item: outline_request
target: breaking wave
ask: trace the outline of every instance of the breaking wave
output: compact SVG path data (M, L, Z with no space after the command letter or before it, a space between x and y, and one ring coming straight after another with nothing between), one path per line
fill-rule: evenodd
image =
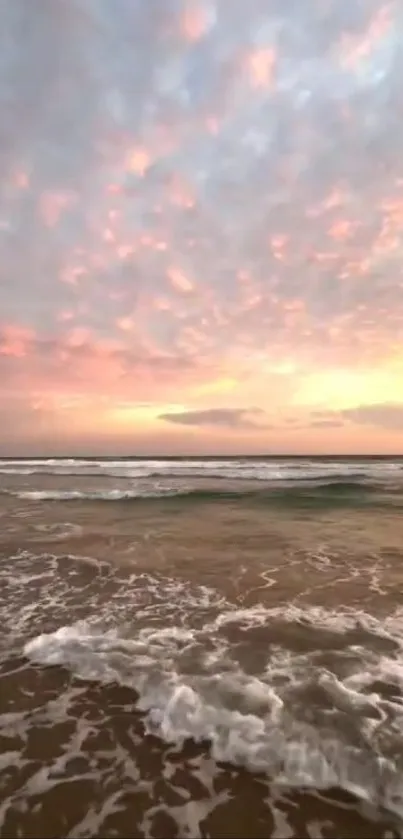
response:
M203 488L191 485L143 482L133 483L122 489L40 489L18 490L4 489L0 492L31 502L51 501L58 502L137 502L142 500L163 499L170 501L178 500L191 502L240 501L261 504L290 504L306 506L363 505L383 506L391 504L391 497L396 507L399 503L399 497L403 491L403 486L392 485L387 488L387 497L380 492L381 488L378 484L372 484L367 481L331 479L333 480L304 482L285 485L246 486L239 483L221 488Z
M104 630L83 621L34 638L25 644L25 655L37 664L65 666L79 679L120 684L133 689L133 711L142 714L145 731L179 747L187 740L209 745L213 759L273 776L280 785L322 788L338 787L402 816L403 746L403 622L400 613L382 622L366 614L352 611L343 613L316 608L271 609L256 607L248 609L228 609L196 630L187 623L179 626L144 626L134 636L117 629ZM257 645L260 651L260 667L250 667L255 657Z
M343 480L357 479L384 480L403 473L403 461L395 459L386 460L344 459L326 460L318 459L277 459L273 458L203 459L158 459L140 460L123 458L119 460L64 459L0 460L0 474L9 475L30 475L39 474L89 477L142 479L147 478L208 478L233 480L284 481L324 480L328 479Z

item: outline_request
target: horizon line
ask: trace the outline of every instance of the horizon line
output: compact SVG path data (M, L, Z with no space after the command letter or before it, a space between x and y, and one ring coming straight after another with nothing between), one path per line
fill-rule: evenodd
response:
M149 460L213 459L260 459L271 458L275 459L290 458L296 459L345 458L377 458L382 459L403 458L403 452L387 453L374 452L370 453L336 453L332 452L324 453L294 453L288 452L272 453L226 453L160 454L155 453L143 454L99 454L68 453L60 454L36 454L14 455L10 454L4 455L0 453L0 460L29 460L33 459L42 460L87 459L87 460L126 459Z

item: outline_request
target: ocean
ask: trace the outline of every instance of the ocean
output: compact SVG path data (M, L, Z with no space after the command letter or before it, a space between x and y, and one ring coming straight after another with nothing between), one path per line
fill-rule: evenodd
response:
M403 458L108 458L2 459L0 465L0 828L1 837L263 837L403 837Z

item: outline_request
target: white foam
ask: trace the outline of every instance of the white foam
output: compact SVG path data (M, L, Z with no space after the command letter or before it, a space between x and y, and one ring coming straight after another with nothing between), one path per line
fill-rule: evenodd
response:
M75 523L65 522L59 522L61 523L39 524L34 526L34 530L41 534L41 541L62 541L65 539L77 538L81 536L83 532L83 527Z
M214 628L237 624L249 627L267 625L279 620L288 623L299 624L317 629L327 629L341 634L357 628L382 637L393 637L397 635L403 639L403 609L396 609L392 615L386 616L381 621L367 612L351 607L341 607L337 609L327 609L321 606L299 606L292 603L275 607L268 608L260 604L244 608L234 608L221 612L214 622Z
M100 501L117 501L134 499L139 498L171 496L177 494L176 490L168 488L149 489L139 487L139 488L128 490L119 490L115 489L109 490L82 491L74 490L29 490L17 492L10 492L10 494L22 499L33 501L44 501L42 500L57 501L89 500Z
M105 460L77 459L58 459L0 460L0 472L7 474L17 473L22 475L47 473L66 475L99 475L143 479L153 477L195 478L199 477L212 478L241 479L263 481L296 481L310 479L347 480L358 476L382 480L392 478L403 471L403 464L397 461L339 460L330 461L302 460L263 460L234 459L218 460L211 458L203 460L189 459L177 460L153 459L136 461L128 459Z
M19 468L0 468L0 474L7 475L14 475L29 476L35 474L38 470L21 467Z
M266 773L282 785L340 786L397 811L402 806L403 720L403 609L381 620L359 609L327 610L322 607L287 606L238 608L224 600L215 590L155 574L126 574L121 578L111 566L106 576L92 558L78 557L35 556L21 551L0 569L8 592L2 613L3 632L8 654L11 646L18 654L25 640L24 653L32 662L66 667L78 678L104 683L117 683L133 688L133 711L141 712L146 730L170 743L180 745L187 739L209 743L212 758ZM75 585L76 563L93 563L94 573L81 575ZM69 624L71 609L86 620ZM27 584L33 585L34 597L27 603ZM37 634L38 627L48 627L56 631ZM55 629L58 619L66 624Z
M28 459L24 458L10 459L6 459L0 460L0 467L16 466L27 467L44 466L77 466L86 465L92 462L91 460L71 458L44 458Z
M125 637L116 630L102 632L87 622L62 627L53 633L39 635L24 645L25 656L40 664L65 666L81 679L121 683L136 690L133 708L143 713L146 731L170 743L181 744L188 739L210 743L212 758L270 774L278 783L319 787L340 786L372 801L397 810L403 806L402 794L395 795L403 779L400 755L403 751L403 700L391 701L368 689L377 678L403 687L402 628L401 615L391 618L385 624L364 613L341 615L313 609L270 610L231 610L200 629L183 626L142 628L132 637ZM219 631L237 621L245 630L281 619L329 628L343 635L359 622L379 638L392 637L399 650L395 657L378 654L375 649L346 646L343 675L330 672L316 664L318 652L316 648L306 653L297 653L281 648L268 648L266 665L261 672L249 675L244 670L229 642L225 642ZM309 694L313 689L322 700L317 719L309 718ZM343 717L346 713L356 733L352 741L344 734ZM385 734L395 738L394 753L382 752Z

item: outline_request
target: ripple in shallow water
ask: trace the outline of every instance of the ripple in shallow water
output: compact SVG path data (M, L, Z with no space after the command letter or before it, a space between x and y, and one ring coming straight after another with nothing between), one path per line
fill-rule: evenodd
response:
M252 801L259 783L260 816L254 820L254 835L263 828L263 814L278 822L276 796L285 801L291 789L342 789L370 807L372 820L383 810L401 815L403 703L403 614L399 611L382 620L355 609L333 610L310 606L267 607L263 604L240 608L213 589L157 574L131 573L87 557L32 555L24 552L1 562L1 610L4 626L0 729L4 786L3 824L13 836L12 822L40 801L39 824L54 824L48 813L58 800L70 826L63 835L94 836L118 824L129 825L129 795L137 796L137 836L155 835L165 826L169 835L208 835L206 825L225 815L230 804L233 820L236 780L241 771ZM88 801L85 814L66 817L66 802L78 796L77 783ZM173 754L177 771L186 772L181 785L171 780ZM204 771L203 794L195 797L191 791ZM162 774L165 784L162 791L156 779ZM25 659L17 657L23 646Z
M382 619L357 608L339 609L314 606L306 600L310 591L331 592L328 603L337 601L337 585L365 583L366 590L382 598L386 566L381 557L351 558L324 545L311 552L291 552L270 565L261 562L268 539L260 532L257 568L232 566L239 579L239 601L209 585L201 585L203 565L198 566L198 582L173 574L120 568L88 556L37 554L23 550L0 560L0 615L4 631L1 636L0 734L3 834L7 835L124 836L181 836L236 835L344 835L382 835L401 812L403 693L402 670L403 614L394 607L390 616ZM54 541L66 525L55 523L35 532ZM85 543L77 532L70 534L77 549ZM287 587L281 606L275 605L286 579Z

